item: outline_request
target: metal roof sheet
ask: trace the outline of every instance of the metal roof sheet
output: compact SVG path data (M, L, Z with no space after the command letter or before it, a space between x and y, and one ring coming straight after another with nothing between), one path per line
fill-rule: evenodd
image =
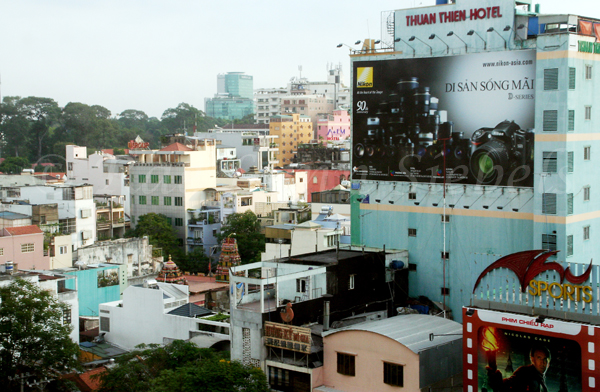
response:
M455 340L462 339L462 325L455 321L434 316L415 314L408 314L375 321L370 321L324 332L323 337L336 333L347 331L363 331L376 333L394 340L405 346L415 353L419 353ZM435 336L432 342L428 338L432 332ZM452 336L439 336L450 334Z

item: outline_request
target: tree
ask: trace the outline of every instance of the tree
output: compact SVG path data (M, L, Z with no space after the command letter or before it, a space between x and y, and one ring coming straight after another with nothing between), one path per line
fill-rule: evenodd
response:
M236 213L228 215L226 225L222 226L222 232L216 236L220 242L225 238L231 235L236 239L241 260L245 264L253 262L260 261L260 255L265 249L265 236L260 233L261 227L258 218L253 212L249 210L243 213Z
M17 379L10 381L9 377L25 373L33 374L38 379L46 377L55 378L61 373L78 366L76 359L78 352L78 346L70 339L71 325L63 323L63 313L70 310L68 305L60 302L49 292L30 282L20 279L15 279L11 284L0 288L0 297L2 301L0 308L0 378L3 382L4 390L17 390L21 387Z
M177 234L175 229L168 221L165 215L154 213L149 213L139 217L136 223L136 227L127 235L138 237L148 236L150 244L163 249L163 254L166 258L170 254L179 257L181 252L178 248Z
M19 112L27 119L30 124L29 131L31 142L36 145L32 148L36 151L35 159L40 160L43 154L43 140L49 133L52 125L58 121L61 112L57 102L50 98L44 98L31 96L18 100Z
M178 133L188 132L190 135L193 134L194 127L197 122L205 117L204 112L186 103L181 103L175 108L170 108L164 111L161 120L163 124L168 130L169 132Z
M124 391L157 392L228 391L269 392L265 374L259 369L243 365L238 362L228 360L226 353L199 348L194 343L179 341L175 341L169 345L162 347L153 345L148 348L144 347L116 359L116 366L99 375L101 383L101 392Z
M24 168L29 168L30 166L29 162L27 158L21 157L7 157L0 165L0 171L5 174L20 174Z

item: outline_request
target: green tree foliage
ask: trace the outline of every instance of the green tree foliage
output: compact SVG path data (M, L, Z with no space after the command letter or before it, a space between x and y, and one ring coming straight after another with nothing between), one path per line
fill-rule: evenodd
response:
M203 246L196 246L186 255L182 257L175 261L178 266L183 272L196 273L208 273L208 268L209 258L204 252Z
M202 349L190 342L176 341L166 347L160 347L154 345L149 348L142 347L138 350L119 357L116 366L99 376L102 384L101 392L127 391L154 392L170 392L174 391L187 392L210 392L230 391L265 392L269 391L265 374L259 369L246 366L234 361L229 361L226 353L221 353L208 349Z
M0 308L0 380L2 380L3 391L12 390L19 390L21 384L16 380L9 381L9 377L25 373L33 374L33 378L38 379L47 377L51 379L56 378L58 374L69 371L77 365L76 356L78 352L78 346L70 339L71 325L63 325L63 311L70 311L68 305L60 302L49 292L30 282L21 279L17 279L9 285L0 288L0 297L2 301Z
M227 223L222 227L222 231L217 237L220 242L231 234L236 239L241 260L245 264L260 261L261 254L265 249L265 236L260 233L261 228L258 218L253 212L249 210L243 213L238 213L230 214L227 218Z
M0 165L0 171L5 174L20 174L24 168L30 168L30 165L28 159L24 157L7 157Z
M181 103L175 108L170 108L164 111L161 120L170 133L181 133L188 132L188 134L192 135L194 130L194 126L198 121L200 119L205 116L204 112L186 103Z
M175 228L169 224L166 216L162 214L153 213L149 213L139 217L136 223L135 228L128 233L128 236L138 237L149 236L149 243L155 247L163 249L163 255L168 258L169 255L173 255L175 260L180 257L182 252L178 248L177 234Z

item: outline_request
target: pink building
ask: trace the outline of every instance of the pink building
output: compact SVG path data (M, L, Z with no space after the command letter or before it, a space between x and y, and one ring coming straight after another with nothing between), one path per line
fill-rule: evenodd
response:
M36 225L28 225L30 226L12 227L3 228L0 234L0 264L4 264L11 260L15 265L15 269L31 269L46 270L50 269L50 261L48 256L44 254L44 235L42 230Z
M323 385L312 390L317 392L328 391L407 391L419 392L428 388L450 387L454 382L461 383L462 361L462 325L454 321L435 316L416 314L408 314L380 320L366 322L323 332L324 361L323 366Z
M350 116L346 110L335 110L332 115L329 115L327 119L319 119L317 125L317 140L321 140L320 137L323 137L324 140L331 141L345 140L350 138Z

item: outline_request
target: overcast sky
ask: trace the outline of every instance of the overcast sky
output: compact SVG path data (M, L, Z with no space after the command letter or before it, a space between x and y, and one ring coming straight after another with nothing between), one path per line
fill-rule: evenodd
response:
M348 47L336 48L337 43L351 44L368 37L381 38L381 11L435 4L435 0L382 0L371 2L348 0L261 1L143 0L0 0L0 70L2 95L35 96L54 98L62 107L69 102L103 105L115 115L126 109L137 109L160 118L164 110L184 101L204 111L204 98L215 95L217 74L233 71L245 72L253 76L255 88L284 87L292 76L299 76L298 66L302 66L302 75L314 81L325 80L328 64L341 64L348 84L349 72ZM568 13L600 17L600 0L540 0L543 13Z

